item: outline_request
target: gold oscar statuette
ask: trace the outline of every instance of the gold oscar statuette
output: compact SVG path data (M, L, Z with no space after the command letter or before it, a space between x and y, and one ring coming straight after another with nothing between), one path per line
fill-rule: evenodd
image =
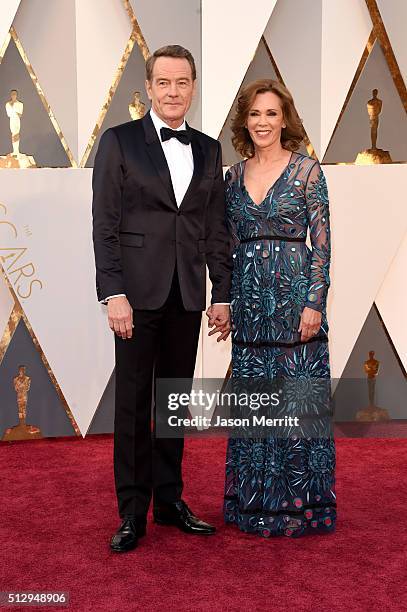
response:
M367 378L369 405L356 413L356 420L360 422L369 422L386 421L390 420L388 412L386 409L380 408L375 405L375 393L376 379L379 371L380 363L374 356L376 352L372 351L369 351L369 358L364 363L364 368Z
M129 105L129 111L130 115L133 120L141 119L145 114L145 104L141 101L140 96L140 92L135 90L133 97L133 101Z
M19 420L19 425L6 429L2 441L11 441L43 438L39 428L32 425L28 425L26 422L28 395L31 383L31 379L25 372L25 366L19 366L19 371L18 375L14 377L14 387L17 395L17 399Z
M33 157L20 152L20 136L21 120L24 110L24 105L18 98L18 91L14 89L10 91L10 97L5 106L6 112L9 119L10 130L11 132L12 152L0 157L0 168L29 168L36 167L35 161Z
M371 148L365 150L358 153L355 164L362 165L392 163L392 160L389 151L377 148L377 139L379 120L379 116L382 110L383 105L382 100L378 98L378 90L373 88L372 95L373 96L367 103L367 110L370 122L371 142Z

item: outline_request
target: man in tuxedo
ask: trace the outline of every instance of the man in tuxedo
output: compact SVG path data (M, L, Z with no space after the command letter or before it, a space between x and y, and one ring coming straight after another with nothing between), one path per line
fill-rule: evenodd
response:
M146 529L146 516L152 498L155 523L175 526L188 534L212 534L216 529L197 517L181 497L183 486L181 469L183 438L161 438L151 431L151 414L153 383L157 378L193 379L202 312L206 306L206 264L212 284L211 305L207 311L211 333L218 333L218 341L226 339L230 331L229 295L231 279L230 240L226 227L221 148L217 141L189 126L184 120L197 86L194 60L189 51L175 44L157 50L146 63L146 88L152 108L143 118L110 128L102 135L95 160L93 176L93 237L96 267L96 284L98 299L107 305L109 325L115 335L116 381L115 394L114 467L116 491L121 524L110 544L112 551L121 552L134 548Z

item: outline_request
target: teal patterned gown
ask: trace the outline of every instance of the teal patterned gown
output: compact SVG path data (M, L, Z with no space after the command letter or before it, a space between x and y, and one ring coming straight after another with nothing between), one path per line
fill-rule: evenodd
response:
M288 378L296 377L301 380L330 378L326 309L327 290L329 286L330 240L328 194L325 177L318 161L294 151L285 169L259 205L253 202L244 185L245 160L232 166L225 175L228 223L234 239L232 290L232 377ZM229 438L227 451L224 514L226 523L236 523L242 531L256 533L265 537L283 535L296 537L311 533L334 532L336 516L335 475L335 447L333 437L274 437L268 434L262 438ZM302 342L298 330L301 313L305 305L322 313L322 322L320 332L308 342ZM312 250L303 242L309 228Z

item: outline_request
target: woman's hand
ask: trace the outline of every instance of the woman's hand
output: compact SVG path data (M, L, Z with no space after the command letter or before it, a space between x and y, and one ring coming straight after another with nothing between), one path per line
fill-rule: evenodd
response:
M322 314L315 310L308 307L304 307L301 316L300 325L298 331L301 332L301 341L307 341L318 333L320 328L322 318Z

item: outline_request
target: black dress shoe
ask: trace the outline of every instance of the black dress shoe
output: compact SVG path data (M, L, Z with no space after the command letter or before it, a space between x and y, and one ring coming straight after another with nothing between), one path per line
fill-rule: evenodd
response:
M214 534L216 530L214 527L196 517L192 512L184 501L181 500L172 504L154 507L154 511L153 514L155 523L163 525L172 525L187 533L193 534L208 535Z
M110 547L114 552L125 552L133 549L137 546L139 538L144 536L146 532L146 523L133 516L125 516L118 530L111 540Z

